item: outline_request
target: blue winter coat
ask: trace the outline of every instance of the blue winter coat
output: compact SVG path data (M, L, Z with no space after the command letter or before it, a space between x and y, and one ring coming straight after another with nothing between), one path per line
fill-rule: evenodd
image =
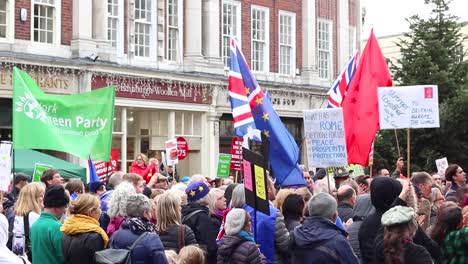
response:
M165 256L164 249L163 245L159 237L156 233L148 233L143 239L139 241L131 255L133 264L151 264L155 263L160 264L168 264L167 260ZM110 248L119 249L129 248L133 243L139 236L139 234L132 233L128 228L128 226L125 221L122 224L121 229L115 232L112 236L110 242Z
M296 227L292 234L292 264L313 263L325 263L329 264L334 263L349 263L347 264L359 263L359 261L346 238L347 234L346 232L339 228L332 222L326 218L313 216L306 219L303 225Z

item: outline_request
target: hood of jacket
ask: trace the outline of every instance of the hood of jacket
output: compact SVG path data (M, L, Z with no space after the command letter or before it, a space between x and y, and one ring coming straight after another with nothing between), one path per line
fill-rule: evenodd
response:
M383 211L387 211L391 206L394 201L399 195L401 193L402 187L399 181L389 177L378 177L371 181L370 191L371 199L372 203L377 210Z
M336 237L341 235L346 237L347 233L343 230L339 228L332 222L326 218L313 216L306 219L302 225L294 230L294 237L295 243L298 247L305 248L314 248L319 246L327 241L331 241Z

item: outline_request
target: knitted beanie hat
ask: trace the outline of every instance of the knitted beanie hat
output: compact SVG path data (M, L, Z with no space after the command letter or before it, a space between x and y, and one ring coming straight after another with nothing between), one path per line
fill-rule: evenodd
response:
M247 212L245 210L237 208L233 208L227 215L226 218L226 222L224 226L225 231L227 235L233 235L239 233L245 225L246 217Z

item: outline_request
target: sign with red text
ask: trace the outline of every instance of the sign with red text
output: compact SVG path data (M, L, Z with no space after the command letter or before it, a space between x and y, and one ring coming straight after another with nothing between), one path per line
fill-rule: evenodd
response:
M178 159L180 160L184 160L187 156L189 152L189 149L188 144L185 138L183 137L178 137L177 139L177 143Z
M241 171L242 169L242 147L243 139L241 138L235 137L232 139L231 148L231 160L230 169L236 171Z
M177 139L172 139L165 142L166 154L166 160L167 166L172 166L176 164L178 164L178 156Z
M93 161L97 174L100 179L112 174L113 172L118 171L118 164L119 150L117 149L112 149L111 152L109 161Z

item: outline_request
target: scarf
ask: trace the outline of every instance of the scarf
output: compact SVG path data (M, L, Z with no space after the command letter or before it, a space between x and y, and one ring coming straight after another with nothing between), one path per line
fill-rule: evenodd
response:
M61 231L65 234L69 235L73 235L90 232L94 232L99 234L102 238L104 242L104 248L108 246L109 239L105 231L100 227L99 222L95 219L86 215L76 214L71 217L67 218L63 225L61 227Z
M255 241L251 235L252 234L250 234L246 231L245 230L241 230L239 233L239 235L247 240L252 242L255 243Z
M132 233L140 235L145 232L156 232L156 229L154 224L149 221L144 217L134 217L126 219L126 224L127 222L128 226Z

